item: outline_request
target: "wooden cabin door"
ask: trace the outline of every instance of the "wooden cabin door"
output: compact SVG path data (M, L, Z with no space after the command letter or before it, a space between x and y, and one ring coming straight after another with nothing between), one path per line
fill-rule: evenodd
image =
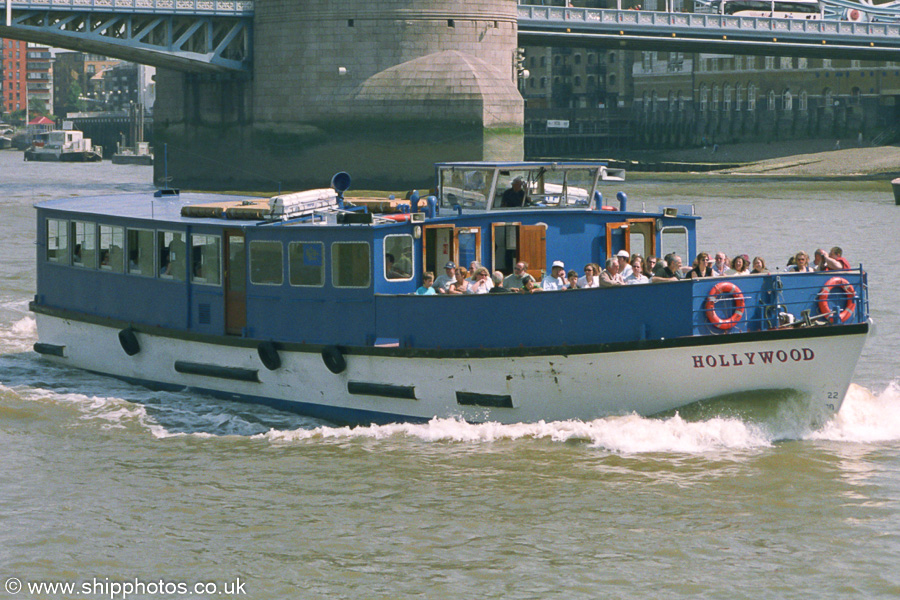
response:
M533 276L537 282L540 282L546 269L546 227L543 225L521 225L519 229L518 252L518 261L525 261L528 265L527 272Z
M243 330L246 326L246 289L247 271L245 241L243 230L225 230L224 234L225 240L224 254L225 258L225 292L224 296L225 308L225 329L227 334L234 335L241 335Z
M625 222L617 222L606 224L606 258L614 257L618 252L624 249L630 253L629 223Z

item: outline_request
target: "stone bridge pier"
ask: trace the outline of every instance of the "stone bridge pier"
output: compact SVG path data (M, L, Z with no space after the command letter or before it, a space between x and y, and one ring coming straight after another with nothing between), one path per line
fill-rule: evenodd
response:
M256 0L252 75L199 75L160 70L157 74L157 98L154 115L155 179L161 184L166 172L173 188L289 190L328 186L334 172L349 171L355 189L389 189L425 188L433 181L433 162L459 160L521 160L523 156L523 102L516 85L515 54L517 39L516 0Z

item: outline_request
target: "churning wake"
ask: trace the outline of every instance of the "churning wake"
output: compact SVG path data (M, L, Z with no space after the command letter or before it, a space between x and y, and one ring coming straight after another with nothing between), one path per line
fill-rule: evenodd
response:
M344 427L259 406L234 403L189 391L157 392L109 378L46 364L28 349L36 336L33 319L27 316L0 334L0 341L6 353L0 355L0 402L6 404L8 398L74 408L78 421L107 429L120 429L147 432L159 439L185 436L214 437L241 436L275 445L360 440L408 439L430 443L490 444L500 441L544 441L552 443L581 443L610 452L627 454L658 453L694 454L727 450L749 450L767 447L784 439L857 443L882 443L900 440L900 384L893 382L880 393L852 384L839 413L814 430L795 410L776 410L751 418L726 410L710 413L685 412L650 418L633 415L603 418L588 422L570 421L509 424L487 423L473 424L453 419L435 419L423 424L399 424Z

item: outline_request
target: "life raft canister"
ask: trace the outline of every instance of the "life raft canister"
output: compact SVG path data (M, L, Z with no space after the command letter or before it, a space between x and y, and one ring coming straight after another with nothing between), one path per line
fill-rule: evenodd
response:
M743 317L745 305L744 297L740 288L733 283L725 281L716 284L711 290L703 306L703 310L706 311L707 319L717 328L723 330L728 330L735 326ZM715 303L717 300L717 296L723 294L731 294L734 305L734 311L730 317L724 319L718 316L715 310Z
M824 314L832 312L829 302L829 295L833 287L840 287L847 295L847 300L845 308L839 312L839 318L841 323L846 322L853 314L856 308L855 295L855 291L853 287L845 278L839 277L831 277L825 284L817 296L818 306L820 313Z

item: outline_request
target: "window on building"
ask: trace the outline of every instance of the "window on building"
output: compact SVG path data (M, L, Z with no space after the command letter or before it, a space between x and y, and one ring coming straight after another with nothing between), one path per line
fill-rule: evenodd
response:
M767 95L767 106L768 110L773 111L775 110L775 103L776 95L774 90L770 90Z
M283 246L281 241L251 241L249 246L250 254L250 280L252 284L267 285L283 285Z
M220 271L221 243L221 237L216 235L193 234L191 238L191 281L197 283L219 285L221 281Z
M754 111L756 107L757 94L756 87L753 83L748 86L747 105L747 111Z
M775 60L774 62L775 57L770 56L766 56L768 57L765 57L765 68L766 70L770 70L774 69L775 65Z
M711 110L714 112L719 110L719 102L720 90L718 85L714 85L712 89L712 103Z
M99 228L99 250L100 266L101 270L106 270L117 273L124 273L125 242L123 227L100 224Z
M68 222L64 220L52 219L48 219L46 223L47 227L47 252L46 261L65 265L69 264L68 231Z
M289 247L289 281L292 286L309 286L320 287L324 285L324 244L320 242L290 242Z
M742 111L742 104L744 100L744 87L739 83L736 87L735 102L735 111Z
M354 288L368 288L371 283L371 271L370 244L363 242L334 242L332 246L332 282L335 287Z
M793 98L792 94L788 88L782 93L782 105L784 111L791 111L793 107Z
M72 265L88 268L96 268L97 264L97 253L96 224L91 222L73 221L71 224L71 237L73 245Z
M800 111L808 111L808 96L806 90L800 92L799 99L799 107L798 107Z
M186 276L186 262L187 254L186 249L185 234L180 232L164 231L159 231L157 235L157 249L158 249L160 277L180 281L184 281Z
M154 232L150 230L129 229L126 234L128 261L128 273L136 275L147 276L151 277L155 275L154 263Z

